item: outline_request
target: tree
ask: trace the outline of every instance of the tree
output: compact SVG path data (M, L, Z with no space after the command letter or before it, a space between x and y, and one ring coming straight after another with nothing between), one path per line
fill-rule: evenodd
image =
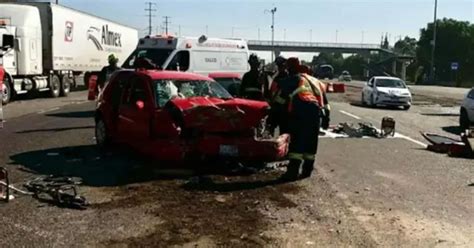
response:
M389 43L388 38L389 37L385 36L384 41L382 45L382 48L387 49L389 49Z
M417 40L415 38L411 38L407 36L405 38L396 42L394 46L394 51L397 53L407 55L413 55L413 57L416 53L417 44Z
M437 22L436 52L435 57L436 79L443 81L453 81L454 74L450 67L452 62L459 62L458 81L474 80L474 73L471 68L474 68L474 25L464 21L458 21L446 18ZM424 73L428 74L430 71L431 54L433 33L433 23L429 23L426 28L421 29L420 38L417 45L416 54L418 64L425 69Z

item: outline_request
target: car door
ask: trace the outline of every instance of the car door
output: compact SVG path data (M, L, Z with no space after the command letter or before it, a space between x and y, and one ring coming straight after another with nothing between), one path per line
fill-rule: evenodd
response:
M147 141L150 137L150 126L152 114L154 109L150 92L149 86L147 82L148 79L145 75L137 75L132 76L125 87L119 108L118 125L118 139L123 142L134 145L138 145Z

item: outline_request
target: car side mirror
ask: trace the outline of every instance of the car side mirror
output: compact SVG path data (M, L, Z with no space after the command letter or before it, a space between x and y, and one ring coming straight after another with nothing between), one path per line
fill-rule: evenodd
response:
M142 100L138 100L137 102L136 100L136 105L137 109L142 110L144 109L144 105L145 105L143 101Z

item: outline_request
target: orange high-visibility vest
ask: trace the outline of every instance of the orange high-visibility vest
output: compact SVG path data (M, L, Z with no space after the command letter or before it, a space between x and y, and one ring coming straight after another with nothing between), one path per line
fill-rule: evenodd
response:
M325 90L325 88L320 81L315 78L305 74L301 74L301 78L297 88L290 94L290 98L289 111L292 112L292 104L294 97L299 97L300 101L312 102L316 102L320 108L324 108L324 104L323 93Z

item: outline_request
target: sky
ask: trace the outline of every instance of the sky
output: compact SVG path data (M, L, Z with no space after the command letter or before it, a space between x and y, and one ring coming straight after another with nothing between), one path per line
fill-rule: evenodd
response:
M145 10L147 1L153 2L156 10L152 25L154 33L161 33L164 20L163 16L170 16L170 22L169 31L177 35L190 36L199 36L206 33L209 37L256 39L271 40L271 14L266 11L276 6L275 21L275 40L352 43L380 43L382 34L388 34L389 40L392 45L400 37L408 36L418 38L420 29L433 20L435 0L285 0L144 0L59 0L60 4L90 13L132 26L140 30L140 35L145 35L147 31L148 21ZM474 0L438 0L438 18L446 17L465 21L474 22Z

